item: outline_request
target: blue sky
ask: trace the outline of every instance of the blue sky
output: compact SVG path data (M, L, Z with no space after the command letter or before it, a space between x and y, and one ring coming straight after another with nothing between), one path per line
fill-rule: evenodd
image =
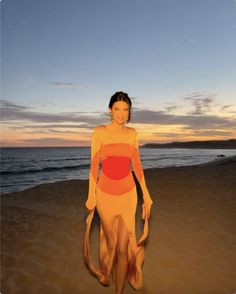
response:
M236 135L236 108L235 104L236 82L236 0L208 0L148 1L134 0L118 1L42 0L1 0L2 50L2 146L17 146L54 145L86 145L92 130L98 123L110 123L106 115L109 99L114 92L121 90L127 92L133 100L134 112L133 126L140 130L142 142L167 142L175 140L202 140L212 138L224 139L231 138Z

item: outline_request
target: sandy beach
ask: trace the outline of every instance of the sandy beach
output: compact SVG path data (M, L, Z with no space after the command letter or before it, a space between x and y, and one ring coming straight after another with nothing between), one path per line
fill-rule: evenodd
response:
M143 265L144 287L138 291L133 290L127 282L124 294L134 293L159 294L231 294L236 293L236 164L235 158L230 160L226 159L219 160L213 164L153 169L144 170L146 180L149 191L154 201L150 222L150 233L145 249L145 260ZM71 180L40 185L25 191L2 195L1 200L1 238L2 294L67 293L71 294L78 293L86 294L93 293L114 293L114 284L104 288L89 272L84 263L82 253L83 237L87 212L84 206L88 190L88 180ZM93 259L97 263L99 218L96 213L90 241ZM143 223L141 217L141 191L138 187L140 201L137 212L137 239L140 233Z

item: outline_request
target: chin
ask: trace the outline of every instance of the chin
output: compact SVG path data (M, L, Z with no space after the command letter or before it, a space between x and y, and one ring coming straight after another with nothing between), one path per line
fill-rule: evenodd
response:
M116 123L121 124L122 124L126 121L122 120L124 121L116 120Z

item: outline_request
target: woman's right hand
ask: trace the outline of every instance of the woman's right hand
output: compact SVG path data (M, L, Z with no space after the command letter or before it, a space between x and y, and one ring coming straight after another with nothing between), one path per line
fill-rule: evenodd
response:
M96 206L96 202L95 199L88 198L85 204L85 207L90 211L94 210Z

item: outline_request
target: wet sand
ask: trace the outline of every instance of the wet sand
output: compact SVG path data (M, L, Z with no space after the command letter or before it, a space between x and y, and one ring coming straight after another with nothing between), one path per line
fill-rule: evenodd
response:
M124 294L134 293L161 294L232 294L236 292L236 163L235 158L219 160L213 164L179 167L148 169L144 171L147 184L150 193L154 201L150 222L150 233L145 249L145 260L143 265L144 287L136 292L127 282ZM84 263L82 253L83 237L87 212L84 206L88 191L88 180L69 180L59 182L39 185L31 189L20 192L5 194L1 196L1 245L2 287L1 292L5 294L62 293L87 293L115 293L112 281L110 287L103 287L89 272ZM99 222L98 215L95 214L91 237L91 252L94 262L98 265L98 236ZM137 239L142 229L141 210L141 192L138 186L139 200L137 215Z

